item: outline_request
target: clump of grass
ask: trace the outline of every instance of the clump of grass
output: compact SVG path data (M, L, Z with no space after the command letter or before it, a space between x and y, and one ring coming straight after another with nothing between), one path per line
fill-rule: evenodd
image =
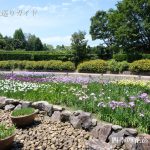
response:
M16 117L19 116L24 116L29 115L35 112L35 109L33 108L23 108L21 109L17 109L12 112L12 116Z
M4 139L14 134L15 130L15 126L14 125L11 127L6 127L6 125L2 124L0 124L0 140Z

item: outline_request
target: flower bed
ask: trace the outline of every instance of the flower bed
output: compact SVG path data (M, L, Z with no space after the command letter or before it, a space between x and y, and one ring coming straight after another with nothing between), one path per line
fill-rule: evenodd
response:
M24 76L24 78L29 80L20 80L12 78L0 80L0 95L18 99L33 101L44 100L49 102L53 104L59 104L74 108L79 109L90 112L96 114L99 119L112 123L120 125L124 127L132 127L136 128L141 132L150 133L149 127L150 113L150 102L149 98L150 88L150 82L137 81L137 82L122 81L114 82L104 81L101 83L88 81L84 82L80 77L80 80L76 80L70 81L72 80L67 78L63 79L63 77L59 78L45 78L48 80L45 82L38 82L31 80ZM38 78L32 77L35 81Z

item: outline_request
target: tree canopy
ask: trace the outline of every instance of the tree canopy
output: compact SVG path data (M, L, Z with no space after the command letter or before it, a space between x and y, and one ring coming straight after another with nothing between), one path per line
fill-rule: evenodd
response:
M77 61L80 61L84 59L86 55L87 41L86 39L85 41L85 37L86 33L83 31L80 31L73 33L71 39L71 47L73 51L74 49Z
M34 35L29 35L27 42L28 43L27 46L27 50L39 51L43 50L43 45L40 39Z
M13 37L7 37L6 35L4 38L2 34L0 34L0 49L9 50L7 51L20 49L25 50L36 51L49 50L47 46L48 45L43 45L43 44L40 39L40 38L35 36L35 35L28 34L24 34L22 30L23 29L19 29L15 30L15 31L13 35Z
M137 0L139 1L131 0L123 0L116 5L116 9L111 9L108 11L98 11L91 19L90 33L92 37L93 40L98 39L103 40L105 45L117 47L124 50L125 51L141 51L150 52L150 4L150 0Z

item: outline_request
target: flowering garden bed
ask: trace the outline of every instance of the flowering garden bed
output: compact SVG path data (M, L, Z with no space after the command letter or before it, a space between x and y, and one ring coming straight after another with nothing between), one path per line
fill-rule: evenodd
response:
M13 75L9 74L1 75L0 86L0 96L4 96L12 98L26 100L31 101L35 101L44 100L50 102L48 103L64 105L76 109L80 109L89 112L91 112L97 116L101 120L120 125L124 127L130 127L137 128L139 132L150 133L150 126L149 122L150 118L150 101L149 97L150 91L150 82L142 81L126 81L128 80L120 81L104 81L100 83L87 80L89 79L83 78L53 77L46 74L21 74Z

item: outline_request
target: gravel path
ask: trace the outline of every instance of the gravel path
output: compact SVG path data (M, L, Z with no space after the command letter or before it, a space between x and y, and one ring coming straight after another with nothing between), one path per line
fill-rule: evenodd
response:
M15 140L13 144L12 150L87 150L85 142L90 138L91 138L89 134L83 130L75 129L68 123L54 122L52 122L50 118L41 114L39 114L34 123L32 126L24 128L25 129L17 129L16 134ZM10 119L10 112L8 112L0 110L0 122L2 122L8 125L11 125L12 123Z

